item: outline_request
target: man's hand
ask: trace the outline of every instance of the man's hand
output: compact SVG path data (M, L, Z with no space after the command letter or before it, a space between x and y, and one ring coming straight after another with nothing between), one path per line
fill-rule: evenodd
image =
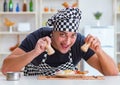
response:
M85 39L85 43L88 43L90 48L95 52L99 52L102 48L101 49L101 44L98 38L94 36L93 36L90 34L89 33Z
M54 50L51 46L51 39L47 36L45 37L44 37L38 40L37 44L36 45L34 51L35 49L35 53L36 51L39 55L40 54L45 51L47 51L48 55L52 55L54 52Z
M34 50L37 54L38 52L38 55L44 52L46 49L47 44L51 44L51 39L47 36L42 38L40 38L37 42Z

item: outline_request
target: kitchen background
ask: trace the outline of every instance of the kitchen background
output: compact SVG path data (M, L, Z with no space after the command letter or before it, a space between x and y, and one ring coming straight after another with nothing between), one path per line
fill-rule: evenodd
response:
M40 27L45 26L45 24L48 18L54 14L59 9L64 8L67 3L69 6L73 6L73 5L80 8L82 12L82 19L81 19L79 32L86 35L90 32L92 32L88 30L94 30L94 35L99 37L100 39L103 43L103 48L105 47L106 52L108 52L112 57L115 61L119 68L120 60L120 44L119 46L120 40L119 24L120 22L120 9L119 11L120 0L5 0L0 0L0 68L4 58L12 51L13 51L15 47L17 47L22 40L23 40L26 35ZM94 14L96 13L98 12L102 13L102 15L99 20L99 25L97 24L98 20L96 20ZM82 62L81 66L83 70L87 70L91 69L91 73L94 70L92 69L85 64L83 63ZM4 9L3 7L4 1L8 2L7 3L7 9ZM9 10L10 1L12 1L13 7L13 11L11 7ZM29 2L33 1L32 2L32 3ZM95 72L96 74L98 73L96 72ZM78 5L75 4L77 3ZM97 28L97 32L96 30ZM105 43L104 41L105 39Z

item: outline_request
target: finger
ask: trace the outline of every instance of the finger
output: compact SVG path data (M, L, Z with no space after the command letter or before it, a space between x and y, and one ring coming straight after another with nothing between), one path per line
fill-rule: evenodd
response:
M95 37L89 34L87 37L86 42L88 43L92 43L92 42L95 38Z
M91 47L95 48L99 46L100 46L100 42L98 38L96 38L98 37L94 38L91 44Z
M49 43L50 45L51 41L50 37L47 36L42 39L47 42L48 45Z
M90 36L90 34L88 34L85 39L85 43L86 41L87 43Z
M47 42L42 39L40 39L37 44L41 47L39 48L43 47L41 48L45 48L46 44L46 43Z

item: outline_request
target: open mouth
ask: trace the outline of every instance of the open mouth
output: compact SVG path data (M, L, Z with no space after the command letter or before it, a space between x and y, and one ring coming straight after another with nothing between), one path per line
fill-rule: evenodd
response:
M61 44L62 49L66 49L65 50L69 49L70 45L67 45Z

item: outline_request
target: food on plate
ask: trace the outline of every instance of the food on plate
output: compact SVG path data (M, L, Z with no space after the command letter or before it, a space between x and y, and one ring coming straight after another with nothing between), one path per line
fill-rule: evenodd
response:
M71 70L61 70L57 72L56 71L56 75L74 75L75 73L75 71Z
M82 72L78 70L72 70L66 69L68 70L61 70L57 72L56 71L56 75L79 75L88 73L88 71L82 71Z
M71 70L64 70L65 75L66 74L71 74L69 75L75 74L75 71Z
M75 70L75 74L87 74L89 72L87 71L83 71Z

